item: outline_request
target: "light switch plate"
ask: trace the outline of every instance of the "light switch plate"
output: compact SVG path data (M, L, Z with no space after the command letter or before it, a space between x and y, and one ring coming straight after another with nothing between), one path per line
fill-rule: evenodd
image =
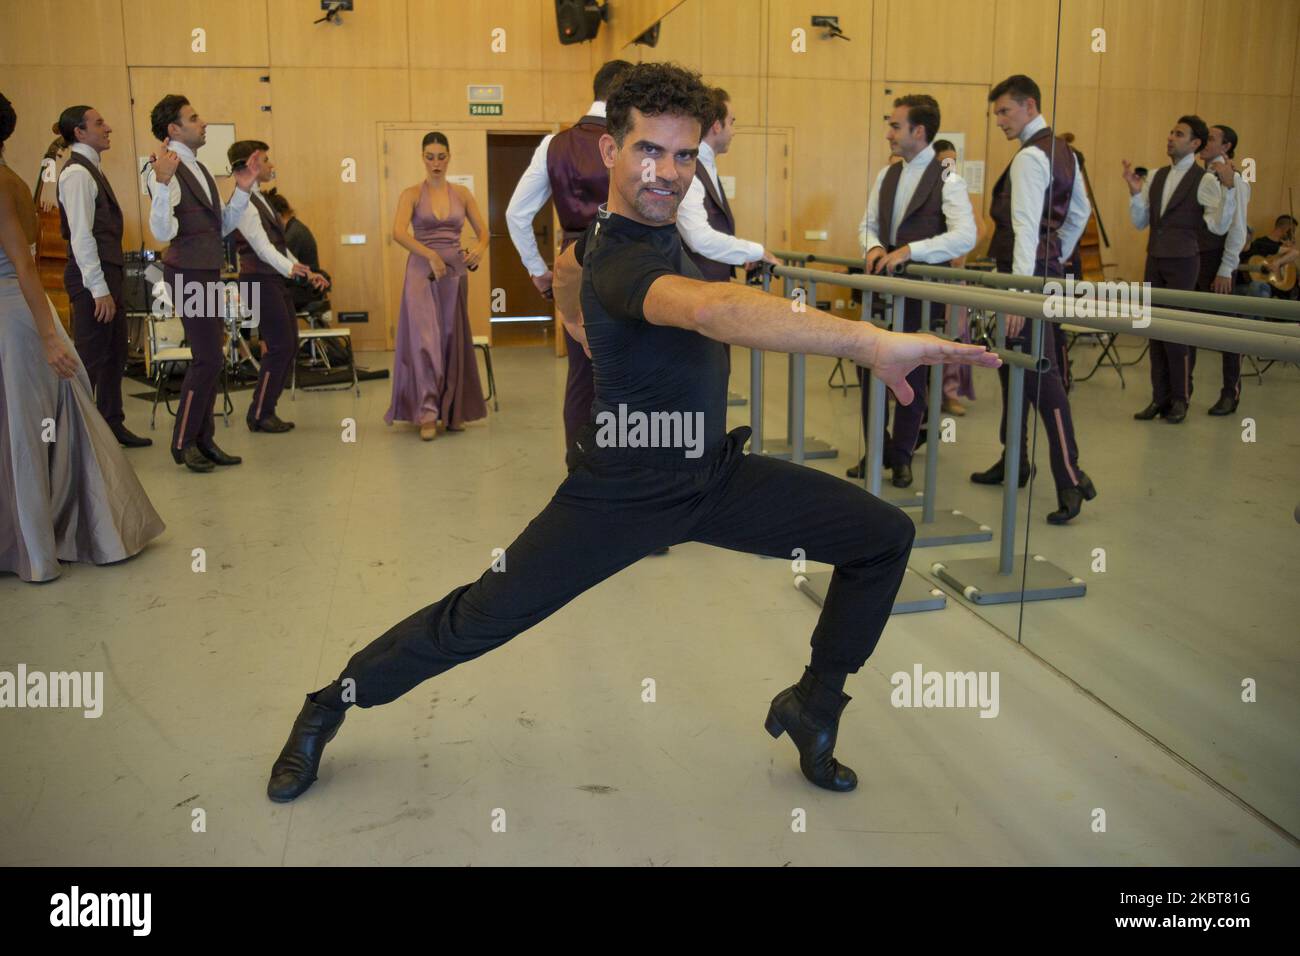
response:
M828 231L824 230L806 230L804 234L806 240L819 240L824 241L828 239Z
M344 245L359 245L366 244L367 239L365 234L343 234L341 237L341 243Z

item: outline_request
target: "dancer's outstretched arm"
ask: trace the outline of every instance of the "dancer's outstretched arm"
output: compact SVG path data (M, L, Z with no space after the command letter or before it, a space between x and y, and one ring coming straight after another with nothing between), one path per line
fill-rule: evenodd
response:
M807 306L796 312L794 301L735 283L711 283L674 275L663 275L653 281L644 298L643 313L651 323L685 328L719 341L768 351L813 354L852 359L856 364L873 370L905 405L911 402L914 394L905 381L907 374L921 364L965 364L996 368L1002 361L982 346L953 343L925 333L896 333L878 329L869 322L846 320Z

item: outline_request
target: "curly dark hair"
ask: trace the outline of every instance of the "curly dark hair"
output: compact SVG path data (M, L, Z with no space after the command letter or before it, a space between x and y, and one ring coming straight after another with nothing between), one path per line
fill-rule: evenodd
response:
M17 115L9 99L0 92L0 152L4 144L16 129Z
M190 104L187 98L178 94L169 94L159 101L153 108L150 115L152 133L159 142L168 139L168 131L170 124L175 123L179 124L181 120L180 115L183 107Z
M689 116L701 124L701 137L714 119L715 107L712 92L701 80L699 73L672 63L655 62L638 64L622 73L609 93L606 105L608 131L620 147L633 124L632 109L648 116L667 115Z

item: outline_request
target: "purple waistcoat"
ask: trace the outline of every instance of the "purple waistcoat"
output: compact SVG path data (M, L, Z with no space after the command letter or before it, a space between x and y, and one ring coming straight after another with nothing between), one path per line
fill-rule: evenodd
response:
M122 212L109 183L95 164L73 150L66 165L78 165L87 169L98 188L91 228L101 265L124 267L124 256L122 246L124 223ZM61 198L58 203L61 233L64 239L68 241L68 267L65 271L65 285L70 296L84 289L81 274L72 246L70 227Z
M887 169L881 184L878 206L880 225L879 238L888 253L908 243L938 236L948 230L942 208L942 168L939 162L931 161L922 174L903 214L894 242L890 242L893 212L898 185L901 179L903 163L895 163Z
M250 197L250 204L258 214L267 237L275 249L288 259L288 252L283 228L278 217L270 208L264 197L259 192L251 192ZM234 233L240 276L249 275L282 277L281 273L272 265L263 261L238 229Z
M586 231L587 227L596 216L598 207L607 200L609 192L609 173L599 153L598 142L607 129L606 118L586 114L572 127L554 135L548 146L546 163L553 201L563 232L563 247L567 247Z
M1165 185L1171 166L1162 167L1153 174L1149 191L1149 227L1148 256L1156 258L1181 258L1198 256L1200 249L1199 233L1204 227L1203 208L1196 195L1204 170L1194 163L1182 177L1162 214L1160 210Z
M163 254L162 261L176 271L195 270L220 271L224 261L220 200L216 184L208 171L199 163L212 197L211 202L204 198L203 189L182 161L175 173L180 189L180 200L173 210L178 223L178 231Z
M1068 143L1053 135L1052 127L1045 127L1020 146L1021 150L1033 147L1040 149L1048 157L1052 180L1044 197L1044 208L1039 223L1039 238L1035 255L1035 274L1042 268L1047 276L1060 276L1064 274L1059 233L1066 219L1075 182L1075 156ZM1010 271L1014 260L1014 231L1011 215L1012 202L1011 163L994 186L989 213L995 224L995 231L989 247L989 255L994 259L999 271Z
M719 193L702 162L697 164L696 177L701 180L705 193L704 206L709 226L717 231L731 236L735 236L735 224L733 215L724 193ZM706 281L729 281L735 273L735 266L706 258L684 245L683 247Z

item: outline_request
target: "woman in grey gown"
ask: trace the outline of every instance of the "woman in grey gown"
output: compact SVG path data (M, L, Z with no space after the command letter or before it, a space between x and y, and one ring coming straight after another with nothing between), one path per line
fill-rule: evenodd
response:
M17 119L8 100L0 93L0 572L15 573L25 581L47 581L60 576L60 560L110 563L133 556L165 529L110 429L97 410L86 371L42 287L33 256L37 217L27 185L4 162L3 145L13 131Z

